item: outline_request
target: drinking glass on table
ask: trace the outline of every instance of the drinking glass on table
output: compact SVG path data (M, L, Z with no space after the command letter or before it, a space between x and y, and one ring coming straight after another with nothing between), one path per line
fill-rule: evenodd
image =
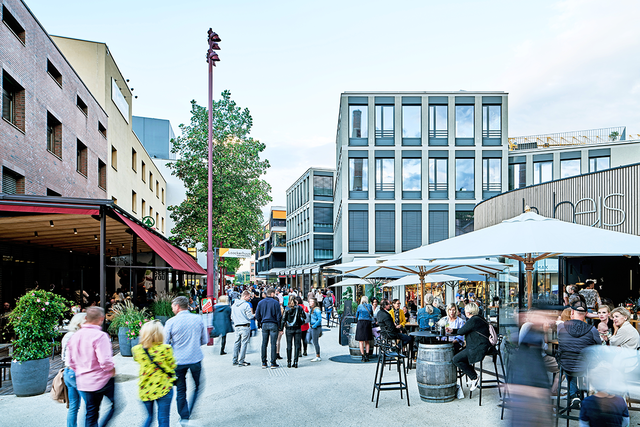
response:
M433 319L429 319L429 321L428 321L430 329L433 330L434 321Z

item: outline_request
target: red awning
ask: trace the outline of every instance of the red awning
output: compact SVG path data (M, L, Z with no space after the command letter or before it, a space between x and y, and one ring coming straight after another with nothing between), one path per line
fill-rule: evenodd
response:
M66 207L53 205L45 206L38 206L19 204L0 204L0 211L20 212L37 213L71 214L82 215L99 215L99 209Z
M115 212L146 244L172 267L177 270L203 275L207 273L189 254L185 252L131 220L116 211Z

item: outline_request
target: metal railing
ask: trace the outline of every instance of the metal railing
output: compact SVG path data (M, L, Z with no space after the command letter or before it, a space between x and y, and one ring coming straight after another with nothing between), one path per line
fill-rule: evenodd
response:
M432 138L448 138L448 130L429 130L429 137Z
M614 127L588 130L561 133L545 134L516 137L509 137L509 150L511 151L540 148L545 148L561 146L571 146L598 143L605 143L619 141L627 139L626 130L625 126Z
M429 191L447 191L448 187L448 185L445 181L445 183L429 183Z

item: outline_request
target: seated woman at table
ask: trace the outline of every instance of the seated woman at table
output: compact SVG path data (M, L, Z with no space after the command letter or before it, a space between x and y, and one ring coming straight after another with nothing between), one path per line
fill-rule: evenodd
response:
M404 311L400 307L400 302L398 299L394 299L391 304L392 308L389 313L394 321L395 325L400 326L399 329L403 332L405 332L405 327L407 320L406 320Z
M600 323L605 323L609 332L613 332L614 328L613 321L611 317L611 312L613 308L605 304L603 304L598 307L597 314L599 319L598 328L600 328Z
M482 360L487 352L491 347L489 340L490 333L489 330L489 323L478 315L478 306L474 303L470 303L465 306L465 311L468 321L458 331L459 334L464 335L466 347L452 358L453 364L461 370L471 380L470 387L470 391L474 391L477 387L478 383L478 375L472 365Z
M425 306L419 309L417 313L417 319L418 325L420 330L426 330L430 327L429 322L434 324L439 321L441 316L441 312L438 308L433 306L434 298L431 293L427 293L424 298Z
M609 339L609 345L614 346L628 348L635 350L637 349L640 343L640 336L637 330L630 324L629 320L631 316L628 310L622 307L618 307L612 310L612 315L614 327L613 335Z
M460 317L459 314L458 308L455 303L450 303L446 310L447 315L438 321L438 327L446 327L446 333L451 334L455 330L459 329L465 324L465 320ZM464 337L461 335L446 337L445 339L453 343L454 352L456 353L460 351L464 342Z

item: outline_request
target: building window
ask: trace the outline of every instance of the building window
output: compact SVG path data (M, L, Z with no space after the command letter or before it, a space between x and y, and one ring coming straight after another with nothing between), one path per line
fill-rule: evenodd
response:
M394 159L390 158L376 158L376 191L390 192L394 192Z
M368 252L368 211L364 210L354 211L349 211L349 252Z
M552 167L552 161L546 161L544 162L534 162L534 169L533 184L539 184L553 180Z
M483 105L483 138L501 138L501 105Z
M132 212L137 213L137 193L134 191L132 191L131 206Z
M137 154L136 150L132 148L132 161L131 166L134 172L137 172Z
M47 113L47 150L62 160L62 125L51 113Z
M6 120L14 125L23 132L25 131L25 90L19 85L5 72L3 72L2 89L2 117Z
M106 164L99 159L98 160L98 185L101 189L106 190Z
M155 218L155 228L159 230L160 224L159 220L160 221L159 217L160 218L158 213L156 211Z
M458 236L470 232L474 231L474 214L473 210L466 211L460 211L456 210L455 215L455 235Z
M2 20L18 39L25 45L25 31L24 29L13 16L3 4L3 8Z
M362 158L353 158L349 160L349 191L368 191L368 159Z
M59 193L51 189L47 188L47 196L61 197L62 195Z
M151 206L149 206L149 214L148 216L152 218L153 218L153 207Z
M417 105L402 105L402 134L403 138L421 138L421 106Z
M522 164L509 164L509 190L512 190L525 187L526 185L526 168L525 164L521 163Z
M8 167L2 167L2 193L7 194L25 194L25 181L23 176L7 168Z
M55 67L51 62L50 60L47 60L47 72L56 82L61 88L62 86L62 74Z
M610 157L606 156L607 157L595 157L589 158L589 172L596 172L608 169L610 168Z
M349 117L350 121L349 126L349 138L368 138L368 107L365 105L349 105Z
M456 192L473 192L475 184L474 173L474 159L470 158L457 158L456 161Z
M116 206L118 203L117 198L116 198L112 196L112 201Z
M155 186L155 193L157 198L159 198L160 194L159 189L159 183L156 179Z
M375 215L375 250L377 253L384 252L395 252L395 210L376 210Z
M76 155L77 163L77 171L84 176L87 177L87 147L77 138L77 157Z
M421 191L421 159L417 158L402 158L402 191Z
M314 235L314 262L330 260L333 259L333 236L327 235Z
M313 188L314 196L326 196L330 197L333 196L333 178L330 176L326 176L314 175Z
M101 135L105 138L107 138L107 130L105 126L99 121L98 122L98 130Z
M79 95L77 97L76 103L77 107L81 110L84 115L87 116L88 114L88 108L85 102L81 99Z
M394 105L375 105L375 125L376 131L375 138L394 138Z
M144 161L141 161L141 177L142 181L146 183L146 165Z
M429 244L435 243L439 241L447 239L449 237L448 232L448 211L432 210L434 211L429 211Z
M560 164L561 174L561 178L566 178L580 175L580 159L564 159L566 160L561 160Z
M143 199L141 199L141 212L140 212L142 217L146 216L146 201Z
M149 174L149 188L153 193L153 174L151 171Z
M502 188L501 181L501 163L502 159L498 158L483 158L483 191L490 192L501 192Z
M456 138L474 138L474 105L456 105L455 107L456 133Z
M113 145L111 148L111 165L113 169L117 170L117 150Z
M165 204L165 192L164 188L161 189L162 199L161 197L162 204Z
M165 220L163 216L161 219L162 228L161 229L162 233L165 233Z
M313 219L314 225L313 232L324 232L331 233L333 230L333 207L316 204L314 207L314 221Z
M447 160L449 160L445 158L429 158L429 191L447 191L448 183Z
M448 105L429 105L429 138L448 138Z
M419 210L402 210L402 251L410 250L422 246L422 211L418 209Z

